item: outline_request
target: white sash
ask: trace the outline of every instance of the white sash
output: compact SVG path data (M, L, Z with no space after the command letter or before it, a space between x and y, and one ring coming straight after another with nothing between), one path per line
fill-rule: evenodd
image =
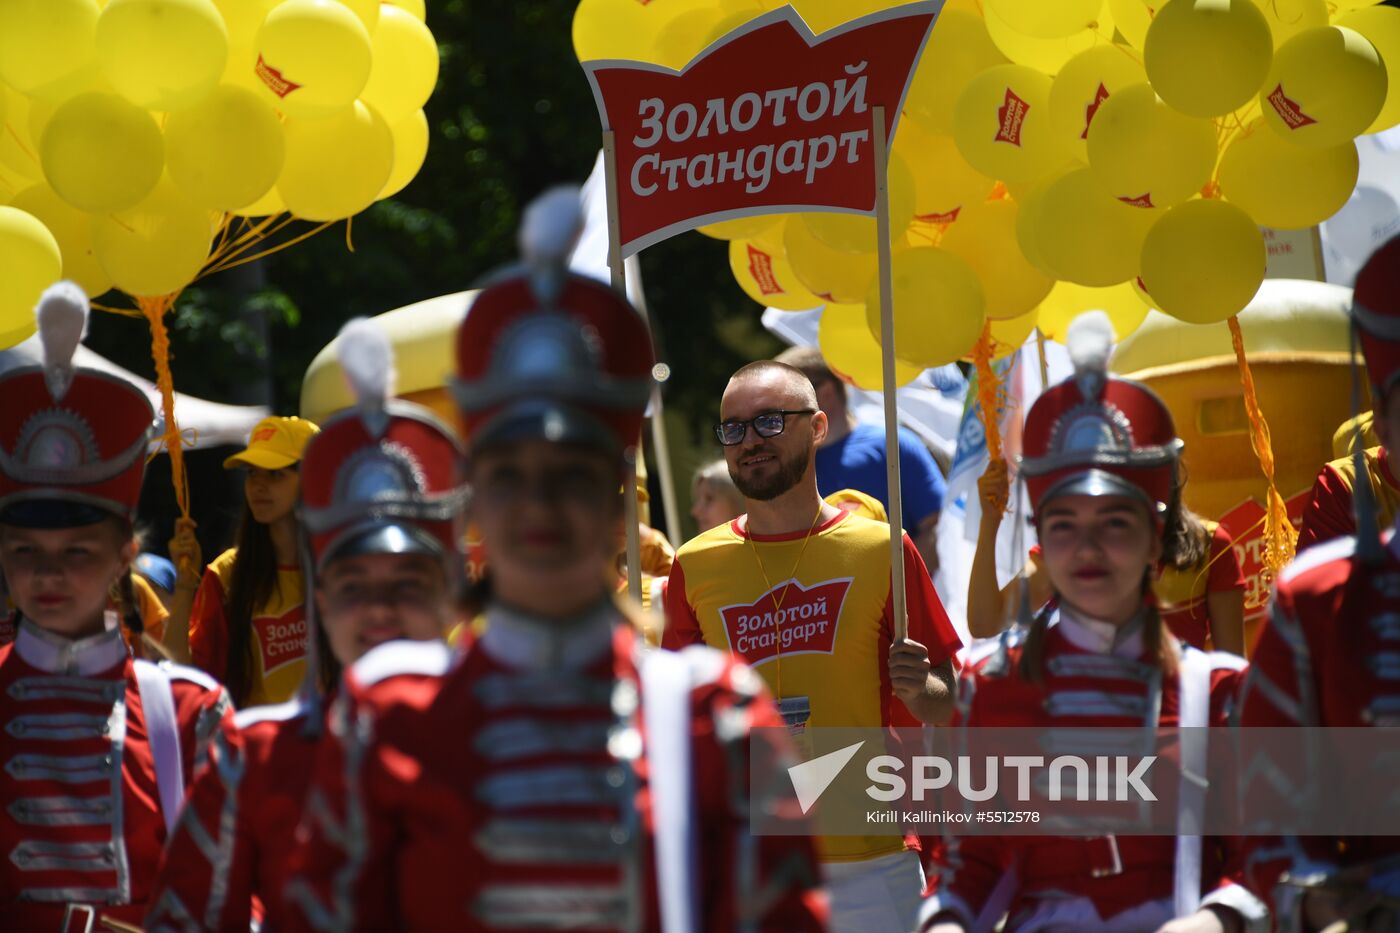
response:
M692 785L691 742L692 667L680 653L656 650L644 653L640 669L645 740L655 832L655 858L663 933L694 933L696 926L695 804Z
M1202 848L1201 826L1205 802L1208 741L1207 725L1209 720L1211 660L1205 652L1183 646L1179 672L1180 773L1177 829L1178 839L1175 858L1174 907L1176 917L1181 918L1194 914L1200 905L1201 892Z
M180 738L170 678L167 672L154 663L143 660L134 660L134 668L148 736L154 762L159 795L167 833L173 833L185 795Z

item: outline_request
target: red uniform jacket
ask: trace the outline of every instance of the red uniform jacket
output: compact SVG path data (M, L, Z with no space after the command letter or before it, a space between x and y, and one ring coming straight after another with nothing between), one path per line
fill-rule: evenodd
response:
M167 846L145 924L147 932L200 930L245 933L256 916L267 930L282 929L281 897L316 748L315 742L305 734L307 707L298 699L281 704L251 708L236 714L237 734L217 736L205 765L195 777L182 818Z
M986 929L1006 910L1008 932L1047 918L1045 911L1053 911L1057 923L1045 928L1092 930L1118 916L1121 930L1123 913L1157 902L1170 903L1174 894L1176 837L1135 835L1090 838L1017 836L950 836L940 848L922 919L926 930L942 910L958 916L969 930ZM1139 634L1113 641L1112 630L1099 623L1078 623L1061 610L1053 610L1044 643L1042 683L1024 680L1019 671L1022 648L1018 643L978 658L961 672L955 727L1165 728L1179 725L1179 680L1162 674L1160 664L1143 650ZM1227 852L1223 841L1206 837L1202 846L1201 889L1208 902L1223 901L1254 921L1263 919L1264 907L1226 877ZM1211 654L1208 724L1225 724L1244 662L1232 654ZM1144 929L1155 929L1162 919L1144 919Z
M117 627L79 642L57 638L24 621L14 642L0 650L0 839L0 927L9 930L61 931L66 904L92 905L102 916L139 924L150 897L167 832L146 714L132 661ZM230 706L223 689L201 672L173 665L165 668L170 679L185 782L204 758L211 738L232 728Z
M333 709L308 794L303 838L287 893L288 929L354 930L659 929L661 906L655 861L658 754L640 728L653 697L640 675L641 635L609 605L565 627L491 610L482 636L454 658L442 645L398 643L379 647L355 664ZM810 837L754 837L747 833L749 730L768 725L781 738L781 722L760 683L742 664L702 648L669 657L684 660L679 709L689 722L694 834L688 876L699 930L728 931L743 928L789 931L820 929L824 910Z
M1400 542L1392 535L1385 547L1383 565L1369 569L1355 559L1355 538L1342 538L1312 547L1285 570L1278 579L1269 616L1261 630L1251 668L1242 689L1238 719L1244 727L1280 727L1303 726L1359 727L1400 725L1400 685L1393 666L1400 644ZM1282 915L1293 911L1291 892L1276 885L1283 872L1305 868L1310 873L1361 865L1400 853L1400 838L1383 836L1343 839L1311 836L1254 840L1246 865L1248 882L1257 894L1272 901ZM1244 793L1266 793L1266 786L1244 787Z

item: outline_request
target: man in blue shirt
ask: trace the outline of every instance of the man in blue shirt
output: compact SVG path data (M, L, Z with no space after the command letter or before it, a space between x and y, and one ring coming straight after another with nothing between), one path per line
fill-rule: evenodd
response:
M816 474L820 494L825 496L841 489L852 488L877 498L889 510L884 429L880 426L857 423L849 412L845 385L832 373L816 347L793 347L775 358L802 371L813 384L820 409L828 415L828 435L816 452ZM898 429L903 514L902 523L932 573L937 567L936 528L945 492L945 480L932 456L917 435L902 426Z

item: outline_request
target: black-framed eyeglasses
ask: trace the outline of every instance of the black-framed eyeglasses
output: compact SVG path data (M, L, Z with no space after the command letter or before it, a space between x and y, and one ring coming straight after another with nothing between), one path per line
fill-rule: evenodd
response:
M742 443L751 424L758 437L771 438L784 432L787 415L811 415L816 413L817 409L803 409L801 410L776 410L761 413L748 420L728 420L715 425L715 435L722 446L736 446Z

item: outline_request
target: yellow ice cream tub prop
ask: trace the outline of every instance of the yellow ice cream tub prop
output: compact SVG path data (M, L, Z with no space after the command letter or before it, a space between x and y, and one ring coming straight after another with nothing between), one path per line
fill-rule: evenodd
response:
M456 430L461 420L447 384L455 369L455 332L478 292L473 290L435 297L377 315L373 319L383 330L394 350L397 375L395 397L425 405ZM317 354L305 373L300 404L301 416L322 424L331 414L356 403L336 358L336 344L334 340Z
M1227 323L1192 326L1153 310L1139 329L1117 346L1112 363L1113 372L1151 386L1171 409L1179 436L1184 440L1185 501L1194 512L1221 522L1233 535L1247 581L1246 608L1252 622L1260 615L1268 593L1260 559L1265 482L1251 442L1237 362ZM1332 439L1338 425L1352 415L1348 312L1351 289L1307 280L1267 279L1253 301L1238 317L1261 411L1269 424L1276 469L1276 484L1296 525L1316 474L1333 456Z

